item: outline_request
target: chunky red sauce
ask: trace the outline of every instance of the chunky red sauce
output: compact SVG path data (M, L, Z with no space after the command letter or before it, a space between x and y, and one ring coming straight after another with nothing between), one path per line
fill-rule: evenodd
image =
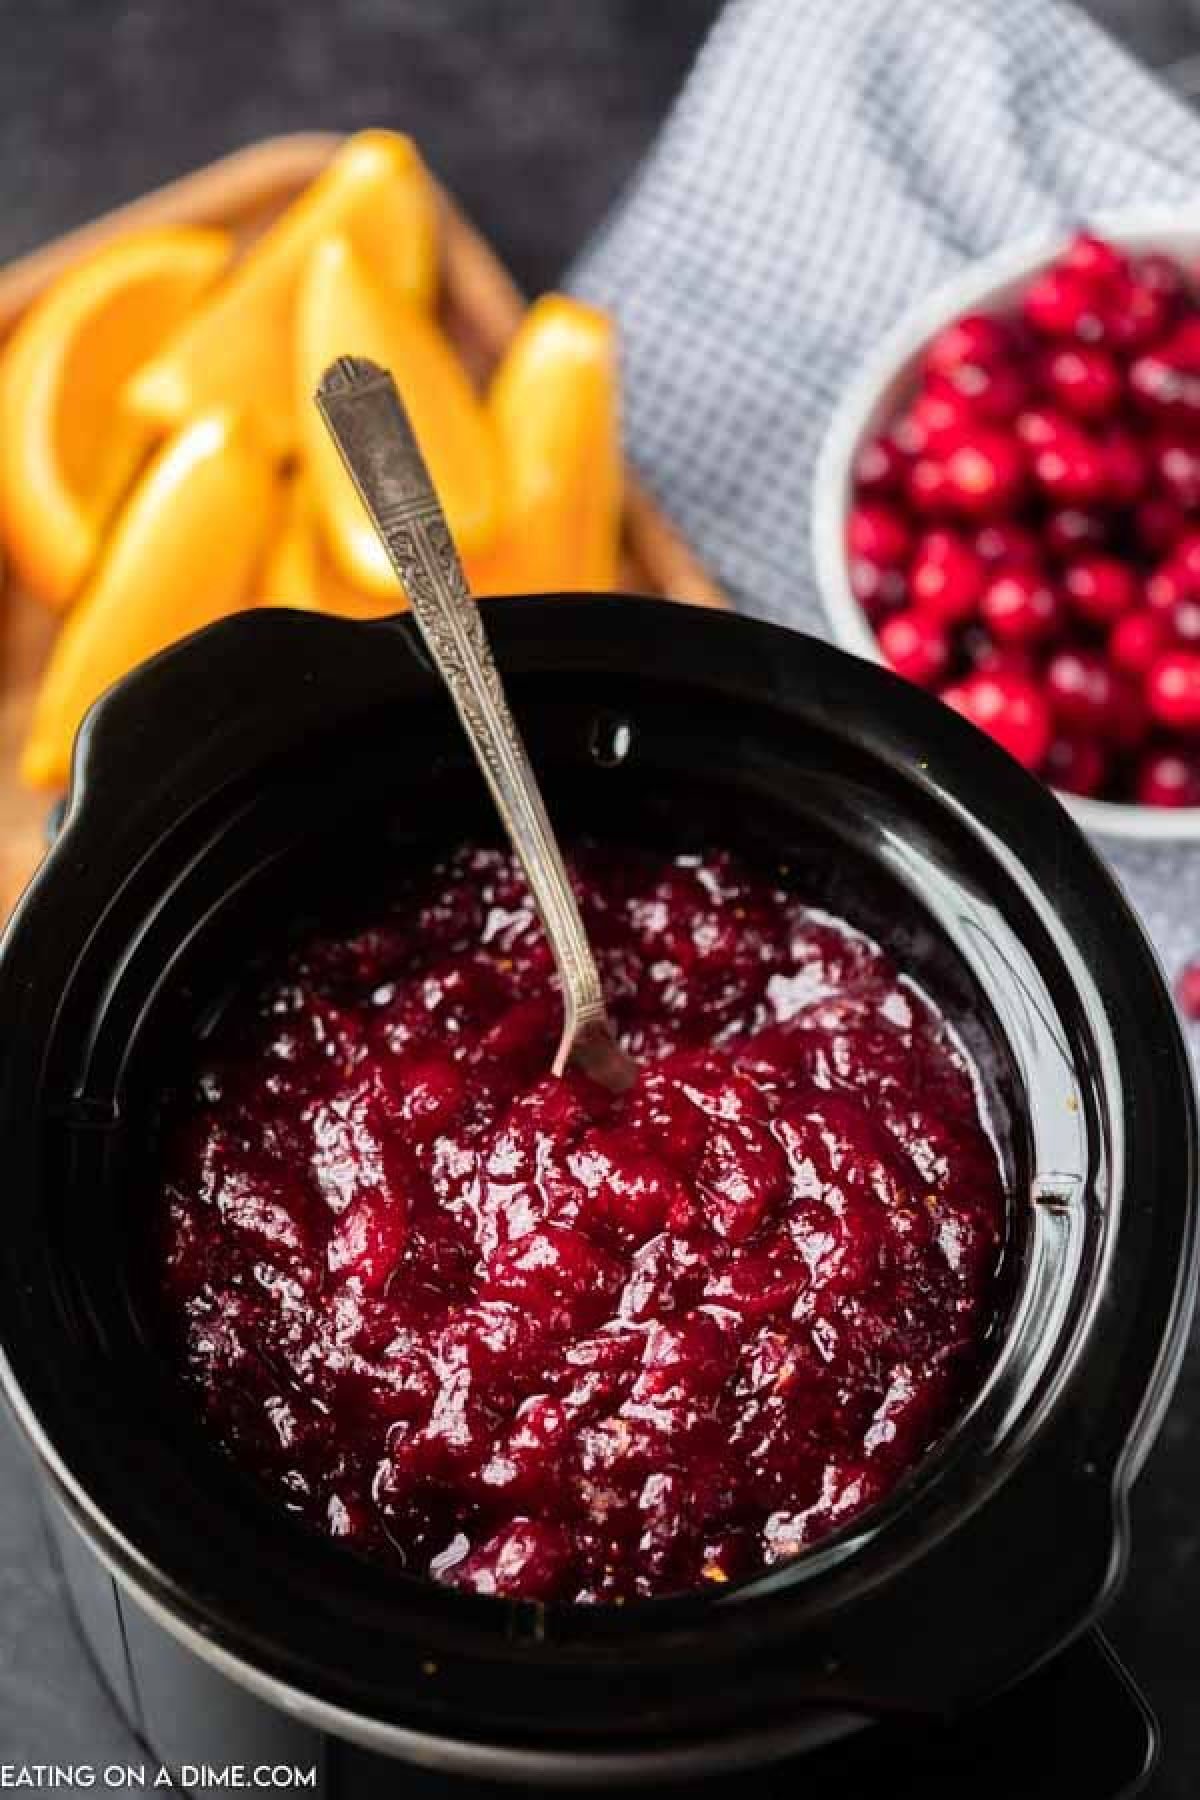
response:
M937 1010L873 942L723 854L671 858L591 848L577 856L580 897L623 1039L644 1064L638 1084L621 1098L547 1074L561 1019L547 949L521 880L503 854L467 849L439 865L354 933L314 935L219 1024L168 1134L156 1267L176 1346L214 1436L296 1516L396 1566L479 1592L595 1602L623 1600L739 1578L811 1545L886 1493L947 1425L978 1377L981 1344L993 1320L1006 1210L1001 1178L968 1063Z

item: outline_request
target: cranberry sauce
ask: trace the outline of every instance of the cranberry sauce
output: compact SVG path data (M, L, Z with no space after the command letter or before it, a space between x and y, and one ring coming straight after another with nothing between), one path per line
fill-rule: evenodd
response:
M946 1427L979 1379L982 1345L995 1319L1007 1207L997 1154L981 1117L977 1081L946 1021L873 941L723 853L671 857L585 846L575 860L581 902L622 1038L643 1064L637 1085L615 1099L580 1077L548 1075L561 1017L548 950L520 875L501 852L466 848L399 889L363 929L312 935L223 1016L168 1123L153 1256L172 1341L214 1437L302 1521L392 1565L476 1592L608 1603L733 1580L802 1551L885 1495Z

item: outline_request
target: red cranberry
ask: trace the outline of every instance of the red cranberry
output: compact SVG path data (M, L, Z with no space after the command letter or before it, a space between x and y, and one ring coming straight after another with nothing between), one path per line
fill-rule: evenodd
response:
M1109 539L1109 525L1106 516L1098 511L1075 507L1061 507L1048 514L1043 527L1044 540L1054 556L1065 561L1075 557L1085 550L1106 546Z
M1053 439L1033 451L1031 465L1035 479L1052 500L1067 504L1078 503L1085 505L1103 498L1106 492L1108 472L1103 448L1076 427L1064 426Z
M906 563L911 549L911 535L903 516L896 510L879 502L856 505L850 512L847 530L849 552L852 558L865 560L885 568L900 568Z
M1020 675L997 672L976 672L962 682L943 691L943 700L991 737L1027 768L1034 769L1044 760L1051 739L1051 718L1045 699L1034 682Z
M909 472L908 483L908 496L915 509L921 513L932 514L944 513L951 504L949 482L945 464L939 459L923 454L917 457Z
M914 609L944 623L960 622L973 614L984 584L984 569L980 557L961 537L949 530L932 530L919 538L910 571L909 583Z
M1140 354L1130 366L1128 378L1131 393L1150 412L1183 425L1193 424L1200 419L1200 319L1192 317L1182 322L1166 339Z
M1048 390L1056 402L1077 417L1088 421L1107 418L1115 409L1120 399L1122 384L1118 366L1110 353L1098 346L1064 345L1048 352L1043 365L1043 379Z
M1024 318L1043 336L1055 339L1072 339L1085 343L1098 342L1104 336L1104 324L1097 306L1093 284L1071 268L1051 267L1033 280L1025 292L1022 304Z
M1051 743L1041 771L1047 781L1058 790L1080 796L1095 796L1103 787L1108 771L1108 759L1105 749L1096 739L1068 734L1058 734Z
M1152 712L1163 723L1175 729L1190 733L1200 728L1200 652L1186 649L1176 649L1163 652L1150 669L1146 681L1146 698Z
M1191 528L1181 533L1174 546L1171 557L1171 563L1187 580L1194 591L1200 592L1200 531Z
M1177 978L1175 988L1177 1002L1184 1017L1193 1022L1200 1020L1200 959L1185 965Z
M1009 436L991 428L978 426L963 435L944 459L947 495L955 510L965 515L987 518L1002 514L1012 506L1023 486L1023 467L1017 448Z
M980 604L980 618L999 642L1023 644L1043 640L1055 632L1061 620L1061 606L1057 595L1042 575L1034 571L1018 569L1000 574L992 580L984 592Z
M1146 609L1165 621L1169 621L1179 601L1187 597L1192 587L1186 571L1170 559L1149 574L1144 585L1143 596Z
M1157 293L1172 308L1187 297L1187 286L1183 271L1178 263L1165 253L1149 252L1137 258L1134 263L1134 274L1137 281L1143 286Z
M1194 510L1200 506L1200 449L1181 438L1167 438L1159 442L1152 451L1153 461L1159 480L1170 496L1185 510Z
M1194 648L1200 646L1200 597L1193 592L1178 600L1170 615L1170 628L1177 643L1185 647Z
M936 620L914 611L904 611L891 616L880 627L878 641L885 660L896 673L919 686L932 686L945 675L950 659L949 643L944 632Z
M1105 493L1109 503L1122 508L1132 505L1144 491L1149 477L1148 459L1142 444L1134 434L1126 429L1118 428L1109 431L1102 441L1102 453L1105 464Z
M901 491L907 466L905 458L893 439L885 434L868 441L859 451L854 463L854 482L859 497L880 498L893 497Z
M926 349L922 364L928 373L948 373L962 364L985 365L1005 359L1012 350L1012 333L1002 321L990 315L978 313L962 316L936 334Z
M899 569L886 569L866 559L852 559L849 568L850 586L856 598L873 623L904 606L908 602L907 583L904 575Z
M1105 732L1109 722L1116 685L1108 665L1100 654L1090 650L1070 648L1058 651L1047 664L1044 674L1046 692L1057 719L1067 728L1088 734Z
M1186 515L1177 502L1160 494L1151 494L1138 505L1135 517L1135 527L1139 541L1145 550L1152 555L1160 555L1169 550L1186 526Z
M1028 527L1006 519L981 526L973 538L973 548L986 565L1004 567L1036 567L1041 562L1041 550L1037 535Z
M1058 267L1068 270L1090 282L1107 282L1128 276L1129 264L1124 254L1108 241L1087 230L1080 230L1074 235L1058 259Z
M905 447L910 453L943 455L971 425L971 412L966 400L951 388L943 387L939 389L925 388L916 396L903 420L902 436Z
M1180 807L1200 805L1200 759L1174 749L1157 749L1147 753L1139 765L1135 780L1135 795L1140 804L1157 807Z
M1111 556L1087 556L1067 565L1063 573L1063 591L1073 612L1092 624L1107 625L1131 609L1137 602L1138 589L1133 573L1126 564Z
M1108 640L1108 656L1114 667L1132 676L1141 677L1146 673L1167 642L1168 628L1158 615L1145 609L1127 613L1115 621Z
M995 423L1011 421L1027 402L1029 394L1029 381L1013 362L982 363L964 362L936 380L945 386L930 390L952 395L968 415Z
M1025 409L1017 417L1014 428L1019 441L1031 452L1055 445L1071 428L1071 422L1061 414L1045 407L1038 406Z
M1154 342L1168 326L1172 307L1155 287L1133 278L1116 283L1110 290L1103 311L1103 323L1106 339L1127 353L1137 351Z

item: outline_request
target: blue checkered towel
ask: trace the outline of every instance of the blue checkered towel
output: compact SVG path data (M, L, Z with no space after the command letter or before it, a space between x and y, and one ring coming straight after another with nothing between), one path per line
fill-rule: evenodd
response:
M1054 0L731 0L710 37L662 135L629 194L573 272L572 286L620 315L626 361L627 431L633 458L698 550L748 612L823 632L809 545L810 483L830 411L856 364L904 309L965 263L1005 242L1124 204L1200 198L1200 121L1079 14ZM1200 848L1142 848L1103 843L1172 972L1200 949Z

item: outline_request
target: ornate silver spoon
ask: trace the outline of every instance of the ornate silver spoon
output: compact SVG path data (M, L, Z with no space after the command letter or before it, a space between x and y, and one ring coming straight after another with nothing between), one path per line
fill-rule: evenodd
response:
M636 1078L636 1063L618 1044L607 1013L597 967L536 778L506 700L503 687L435 489L391 374L365 358L341 357L323 373L315 400L374 526L407 593L417 624L449 692L528 882L560 973L566 1017L552 1069L560 1075L570 1061L614 1093L628 1088Z

